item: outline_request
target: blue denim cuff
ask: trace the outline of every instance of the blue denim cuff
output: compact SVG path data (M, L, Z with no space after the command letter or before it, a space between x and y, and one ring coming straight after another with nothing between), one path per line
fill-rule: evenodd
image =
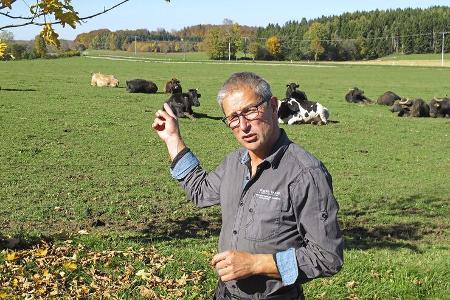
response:
M199 160L197 159L193 153L189 151L181 157L175 165L170 171L171 174L174 179L180 180L184 178L190 171L200 164Z
M298 269L295 251L294 247L289 249L281 252L276 253L276 262L278 270L281 276L282 281L284 285L289 285L293 284L297 280L298 274Z

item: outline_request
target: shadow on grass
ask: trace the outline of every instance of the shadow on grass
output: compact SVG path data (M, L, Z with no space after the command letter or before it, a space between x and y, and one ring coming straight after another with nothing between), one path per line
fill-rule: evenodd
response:
M194 112L194 114L193 114L195 118L205 118L213 120L220 120L223 118L221 117L209 116L206 114Z
M167 241L175 239L196 238L206 238L219 235L221 226L221 222L219 218L207 220L197 216L192 216L181 219L173 220L167 220L163 223L149 223L146 228L141 231L142 235L138 237L131 238L132 240L142 242L152 242Z
M70 237L67 235L60 234L52 236L43 236L39 237L33 236L27 236L5 237L0 234L0 250L8 249L9 250L20 250L33 248L35 245L42 244L42 242L51 243L57 240L66 240Z
M419 252L418 247L414 244L426 238L438 238L443 236L448 224L440 222L439 218L445 219L445 215L449 213L442 207L448 207L449 200L418 194L407 197L398 199L381 198L375 203L367 203L365 207L349 210L341 210L340 215L343 222L341 227L345 240L345 249L354 249L387 248L395 249L400 248L406 248ZM376 219L376 214L382 214L393 217L393 222L391 223L373 225L373 221L367 220ZM414 218L413 222L409 221Z
M16 91L23 92L34 91L38 91L35 89L24 89L8 88L0 88L0 92L3 91L9 91L7 92L11 91L15 92Z

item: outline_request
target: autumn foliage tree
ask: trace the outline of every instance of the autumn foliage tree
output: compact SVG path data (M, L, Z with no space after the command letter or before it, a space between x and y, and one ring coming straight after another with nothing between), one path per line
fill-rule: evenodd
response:
M277 36L270 36L266 41L266 47L269 53L272 57L277 58L280 56L281 52L281 44Z
M325 49L323 45L323 41L326 37L326 29L324 24L317 22L313 22L310 26L307 31L304 35L304 39L308 41L309 41L310 45L309 46L310 49L314 55L314 60L317 61L320 55L324 53Z

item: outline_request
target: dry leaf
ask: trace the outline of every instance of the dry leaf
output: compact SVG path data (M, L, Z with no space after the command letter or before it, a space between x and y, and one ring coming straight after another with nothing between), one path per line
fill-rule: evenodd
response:
M346 283L346 287L349 289L351 289L355 288L357 283L354 281L350 281Z

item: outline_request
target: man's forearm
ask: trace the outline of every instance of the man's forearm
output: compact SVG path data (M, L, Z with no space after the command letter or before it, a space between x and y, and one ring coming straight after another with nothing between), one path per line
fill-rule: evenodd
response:
M172 162L177 155L177 154L185 148L186 148L186 146L184 142L181 138L182 137L177 137L167 141L166 143L167 149L171 160Z

